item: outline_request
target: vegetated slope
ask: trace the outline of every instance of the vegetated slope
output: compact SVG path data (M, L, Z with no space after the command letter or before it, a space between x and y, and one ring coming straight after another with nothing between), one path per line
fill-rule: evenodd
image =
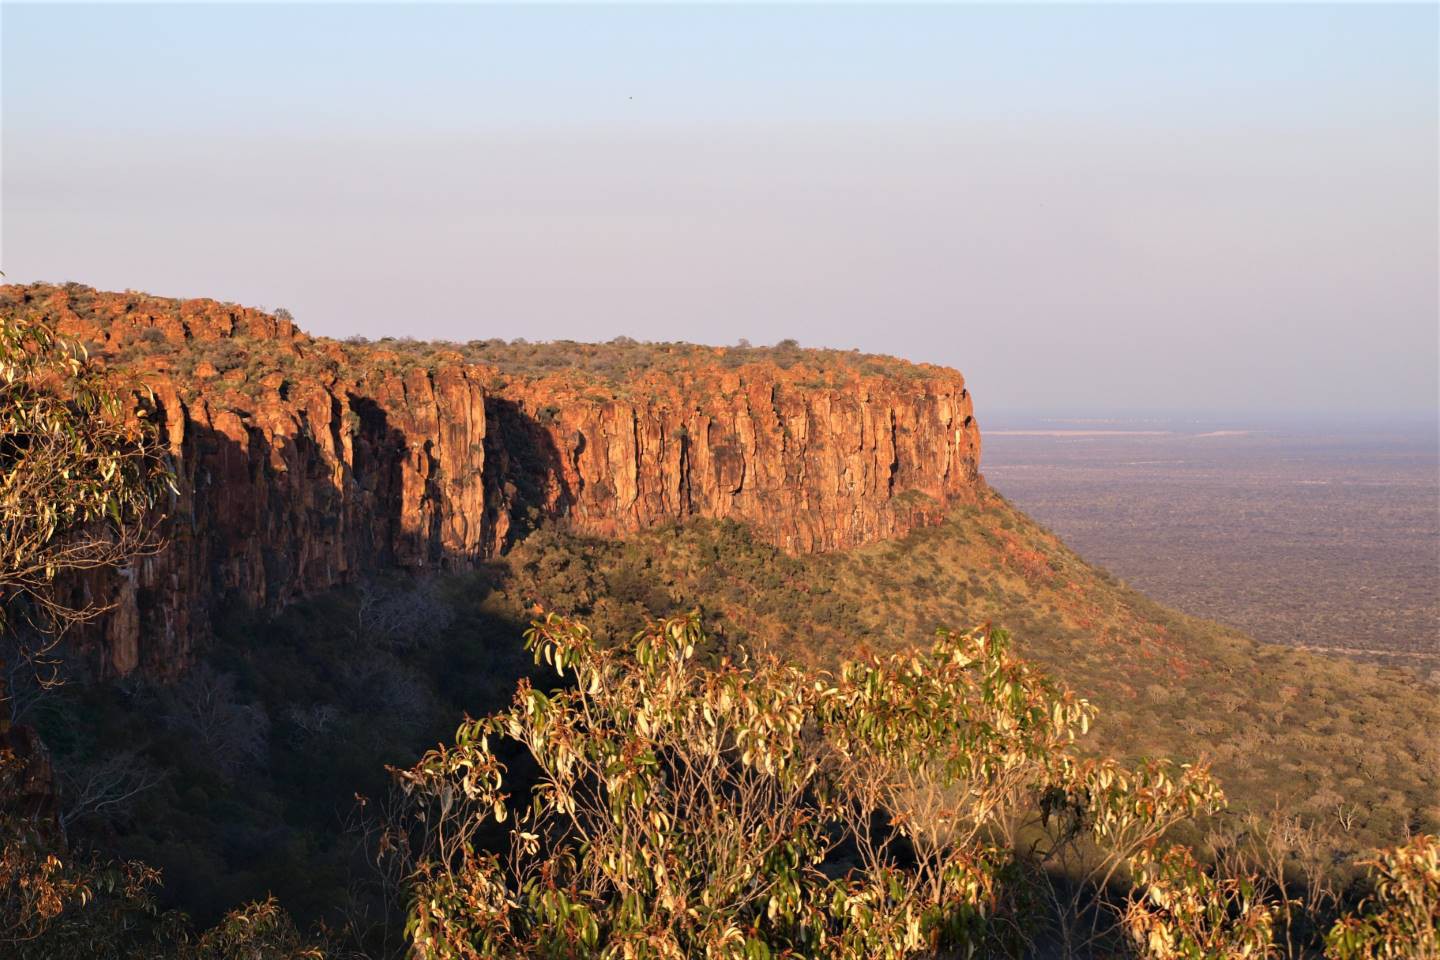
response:
M646 613L698 605L718 634L737 644L767 643L793 657L828 665L861 647L893 651L926 641L937 627L993 622L1013 630L1020 650L1101 707L1094 747L1118 755L1211 759L1236 806L1260 811L1274 806L1328 820L1353 816L1357 851L1415 830L1440 828L1440 701L1411 674L1253 641L1233 630L1161 607L1086 562L992 491L978 503L900 539L818 556L786 556L757 542L740 526L708 524L659 531L618 544L555 533L538 533L505 559L516 579L505 589L623 636Z
M543 520L559 520L581 532L621 536L696 517L741 519L767 541L794 552L844 548L899 534L939 518L947 505L973 499L979 488L980 440L964 378L955 370L842 352L711 348L670 344L552 345L537 349L556 363L539 363L528 345L354 344L306 336L289 318L222 303L40 285L0 287L0 314L32 317L91 344L92 354L133 375L153 392L163 436L176 463L178 495L167 509L169 547L127 576L85 586L117 600L98 659L110 673L178 672L222 605L275 612L294 600L388 569L461 570L500 552Z
M519 636L539 607L580 616L605 640L623 642L648 619L698 607L723 648L768 646L815 665L831 665L861 649L902 650L928 641L935 627L993 622L1011 627L1019 648L1101 707L1089 743L1098 752L1211 759L1236 808L1264 813L1275 806L1335 825L1346 818L1350 854L1440 826L1440 761L1434 736L1440 717L1434 694L1409 675L1303 651L1257 644L1234 631L1161 608L1090 566L992 492L937 524L898 540L821 555L786 555L739 523L696 520L616 541L546 526L476 570L417 583L405 577L339 589L294 605L277 618L224 618L221 637L204 653L198 682L74 685L36 711L67 780L83 783L117 753L162 778L126 803L75 818L75 834L164 868L169 898L207 920L238 902L273 891L300 919L347 923L358 908L380 916L386 901L359 837L345 832L358 790L379 803L385 791L384 763L406 765L427 746L448 738L462 714L483 715L507 703L515 680L533 672ZM227 716L205 740L186 725L186 701L210 695L218 682ZM239 737L257 716L263 721L260 739Z

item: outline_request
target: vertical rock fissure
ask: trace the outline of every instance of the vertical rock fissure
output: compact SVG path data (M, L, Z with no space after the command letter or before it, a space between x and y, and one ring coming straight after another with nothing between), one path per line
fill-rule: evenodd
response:
M690 441L690 432L687 425L682 422L678 435L679 449L678 472L678 510L680 519L685 519L692 515L694 509L692 497Z
M898 432L896 413L893 407L889 409L891 452L891 458L887 480L887 499L892 499L895 495L895 487L899 470L899 455Z
M788 442L789 436L786 422L780 407L779 398L779 384L771 384L770 393L771 408L775 419L780 439L780 451L782 455L782 464L784 456L788 451Z

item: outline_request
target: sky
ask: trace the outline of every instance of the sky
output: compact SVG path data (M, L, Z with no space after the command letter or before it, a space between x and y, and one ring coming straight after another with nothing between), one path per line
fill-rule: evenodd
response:
M1440 7L1291 5L983 6L2 5L0 267L13 282L64 281L289 309L304 329L326 335L607 340L612 337L855 348L957 367L968 377L981 421L1005 415L1432 416L1440 405L1440 92Z

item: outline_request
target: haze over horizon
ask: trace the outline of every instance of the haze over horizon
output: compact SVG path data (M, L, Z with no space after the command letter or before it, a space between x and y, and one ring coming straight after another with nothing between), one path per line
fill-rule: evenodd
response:
M1437 9L1433 7L958 7L3 6L3 260L8 281L67 281L286 308L312 333L433 338L636 339L806 344L893 354L961 368L984 410L1362 416L1435 415L1440 379L1440 224L1437 220Z

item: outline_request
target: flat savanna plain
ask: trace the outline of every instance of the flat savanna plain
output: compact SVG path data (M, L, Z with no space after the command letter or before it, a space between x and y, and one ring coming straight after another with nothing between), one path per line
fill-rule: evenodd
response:
M1074 550L1158 601L1241 629L1262 641L1348 654L1394 666L1406 666L1440 683L1440 451L1434 423L1337 428L1312 426L1259 427L1183 422L1012 420L986 424L983 471L992 485L1025 512L1060 535Z

